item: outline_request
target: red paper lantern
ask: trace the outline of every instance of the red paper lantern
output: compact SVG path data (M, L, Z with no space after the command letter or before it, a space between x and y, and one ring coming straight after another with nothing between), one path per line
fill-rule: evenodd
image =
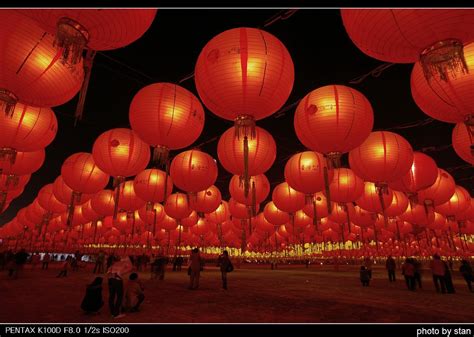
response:
M109 180L109 176L98 167L95 163L93 157L90 153L80 152L68 157L64 162L61 168L61 175L65 183L76 192L91 194L97 193L105 187Z
M364 181L355 174L351 169L345 168L338 168L333 170L333 177L329 185L330 196L332 201L343 203L346 203L354 201L361 196L364 190Z
M191 208L198 212L205 213L209 213L214 211L220 206L222 198L220 190L215 186L213 185L208 188L204 190L199 192L194 196L190 196L190 204Z
M328 216L328 206L327 199L322 192L318 192L313 195L311 203L307 203L304 207L303 209L304 213L316 221Z
M451 175L443 169L439 169L437 178L434 184L427 188L418 192L418 202L422 204L429 205L439 205L449 201L453 195L455 191L455 182Z
M62 176L58 176L53 184L53 191L54 195L61 203L65 204L70 205L72 199L73 191L63 180ZM74 205L79 205L83 204L93 197L93 195L87 194L75 195Z
M32 20L12 10L1 10L0 15L0 40L2 44L2 68L0 75L1 101L3 101L5 111L10 113L17 102L37 107L51 107L61 105L72 99L81 88L84 76L82 57L78 57L78 62L75 66L67 65L60 61L63 51L53 48L53 36L47 34Z
M428 81L424 76L422 63L417 62L414 67L411 76L411 90L414 101L423 112L433 118L444 122L453 123L459 123L471 119L473 114L472 109L474 105L474 100L471 93L471 89L474 83L474 42L464 46L464 56L467 68L467 71L447 72L445 81L435 77Z
M140 198L149 202L162 202L172 193L173 185L173 181L171 177L164 172L158 169L147 169L137 174L134 179L134 188L135 192Z
M115 178L134 176L145 169L150 159L150 153L149 146L138 137L132 130L123 128L118 128L104 132L95 140L92 152L93 158L97 166L102 170Z
M205 116L203 108L199 100L189 91L177 85L169 83L154 83L143 88L134 96L130 108L129 118L132 129L147 143L156 148L155 155L162 163L167 158L169 149L180 149L189 146L197 140L203 129L205 120Z
M146 201L143 200L136 195L134 188L134 181L125 181L121 186L117 187L119 199L114 201L119 203L118 204L119 209L129 212L132 212L140 208L145 205ZM117 196L117 190L114 197Z
M276 157L276 145L272 136L263 128L255 127L255 138L248 138L248 176L254 176L265 173L272 165ZM235 138L235 126L225 131L219 140L217 149L219 161L227 171L235 175L245 175L244 151L244 147L241 143L245 140Z
M413 162L410 170L399 180L389 183L389 186L393 189L412 194L416 194L419 190L427 188L435 183L438 175L438 168L435 161L430 157L420 152L414 152Z
M95 211L92 207L92 199L91 199L85 203L82 207L82 211L83 215L86 220L91 222L95 222L101 218L102 216Z
M471 198L469 192L464 188L460 186L456 185L454 193L448 201L435 207L435 211L446 216L455 216L459 213L461 213L469 207Z
M305 151L294 155L286 162L284 173L285 179L292 188L307 195L313 194L322 190L325 185L324 174L324 170L327 170L325 158L319 153L311 151ZM332 180L332 170L329 173L329 180Z
M223 223L228 220L230 219L230 213L229 206L227 202L227 201L222 200L220 204L217 209L210 213L205 214L206 219L217 224Z
M452 144L455 151L460 158L474 166L474 126L469 126L463 123L458 123L453 130L452 137Z
M213 185L217 178L218 172L216 161L209 155L207 153L196 150L189 150L181 153L176 156L171 163L170 174L173 179L174 184L183 191L195 193L204 190Z
M393 193L391 189L387 187L384 191L380 191L376 184L371 182L364 182L364 191L360 197L356 201L357 205L367 211L376 213L378 212L382 212L392 203Z
M15 161L13 164L11 161L7 160L0 161L0 173L11 175L18 175L16 176L31 174L35 172L40 169L44 162L45 158L45 149L40 150L31 152L16 152L15 157Z
M138 213L142 221L146 223L147 224L156 224L161 222L166 214L163 206L159 203L154 203L151 208L151 209L146 205L142 207L138 210Z
M474 14L471 10L451 9L436 10L430 9L355 9L343 9L341 12L345 28L351 39L357 46L361 50L367 55L386 62L403 63L414 63L420 59L423 65L425 76L429 79L434 75L446 78L447 74L451 71L465 68L465 62L462 51L462 46L472 41L474 37Z
M66 56L74 60L81 55L84 48L95 50L110 50L125 47L138 39L148 30L156 15L157 9L37 9L33 10L21 10L20 12L40 23L41 27L56 37L54 44L61 48L65 49Z
M354 173L366 181L372 181L378 183L385 183L400 179L410 170L413 162L413 151L409 142L399 135L388 131L377 131L371 133L367 139L358 147L349 152L349 164Z
M404 213L408 206L409 201L407 197L403 192L398 192L400 191L393 190L393 197L391 203L386 207L385 212L386 216L393 217L397 216L403 213Z
M230 198L228 203L230 212L233 217L239 219L246 219L252 217L252 209L251 207L244 204L237 202L234 198ZM259 204L257 204L255 208L255 214L258 212L259 208Z
M333 204L333 208L331 214L329 214L328 219L335 222L340 224L349 223L353 217L354 213L354 207L352 203L345 203L343 204Z
M191 230L194 234L199 235L203 235L209 232L211 228L211 226L209 222L205 219L204 218L200 218L197 223L193 226L192 225Z
M267 220L263 212L261 213L259 213L256 218L255 225L257 229L262 231L266 233L272 233L275 231L275 227L274 226L271 222Z
M186 227L190 228L188 227L194 226L197 222L199 218L197 212L193 210L189 216L184 218L180 220L180 225L186 228Z
M67 205L62 203L54 196L53 189L53 184L48 184L43 186L38 193L38 198L37 198L39 205L49 212L54 213L61 213L66 212Z
M235 120L242 115L254 120L262 119L276 112L285 103L291 92L294 80L294 69L291 57L284 45L274 36L264 31L253 28L234 28L219 34L209 41L199 55L195 69L195 82L199 96L208 109L218 116L228 120Z
M307 147L314 151L322 153L336 159L343 153L347 152L362 144L362 143L369 135L373 126L373 111L369 101L365 97L365 96L356 90L342 85L332 85L319 88L313 91L304 97L299 104L296 110L294 119L295 131L300 141Z
M460 212L456 215L456 219L459 221L474 221L474 198L471 198L470 200L470 204L465 210Z
M82 206L78 205L80 206L75 207L70 226L76 226L84 224L88 222L88 221L84 216L82 212ZM66 212L61 215L61 219L63 223L67 223L69 216L67 212Z
M231 197L238 202L249 206L253 204L253 200L255 197L255 203L260 203L264 201L267 197L270 191L270 184L267 178L263 173L259 175L250 177L249 181L251 192L247 197L245 196L244 185L242 178L238 175L234 175L231 179L229 183L229 190Z
M426 226L434 220L434 212L426 212L425 208L421 205L414 204L413 206L409 204L407 208L404 213L400 215L400 219L416 225Z
M164 207L167 215L177 220L182 219L187 217L191 214L192 210L190 207L187 195L182 193L172 193L167 199Z
M110 190L102 190L95 194L91 199L91 206L93 210L103 217L106 216L112 216L114 213L114 192Z
M275 186L272 195L272 199L275 205L279 209L289 213L294 213L299 210L303 208L305 204L305 195L302 193L297 191L291 187L285 182L284 182Z

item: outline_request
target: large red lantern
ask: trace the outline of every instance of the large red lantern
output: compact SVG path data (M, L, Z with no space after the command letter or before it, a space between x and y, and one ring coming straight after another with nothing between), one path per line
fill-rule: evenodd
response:
M452 144L455 151L460 158L474 166L474 117L473 119L473 125L468 125L464 123L458 123L453 130L452 135Z
M285 103L291 92L294 80L294 69L291 57L284 45L274 36L264 31L253 28L235 28L226 31L216 36L208 42L199 55L195 69L195 82L199 96L208 109L220 117L239 123L239 119L244 120L258 120L266 117L276 112Z
M192 210L189 204L189 200L187 195L182 193L172 193L167 199L164 207L167 215L175 219L179 220L187 217L191 214Z
M434 212L426 212L425 208L421 205L415 204L413 206L409 204L407 208L404 213L400 215L400 219L416 225L426 226L434 220Z
M169 83L154 83L143 88L136 94L131 103L129 117L132 129L146 142L155 148L154 155L155 162L164 163L167 159L169 150L181 149L190 145L196 141L200 135L204 126L205 116L203 108L199 100L189 91L177 85Z
M365 97L365 96L356 90L342 85L332 85L319 88L311 92L302 99L296 110L294 119L295 131L300 141L307 147L314 151L322 153L334 160L334 164L338 166L340 155L349 151L360 145L369 135L373 126L373 111L369 101Z
M4 110L10 114L17 102L37 107L51 107L63 104L73 98L80 89L83 81L84 75L82 64L82 57L78 57L78 63L73 66L67 65L60 61L63 51L53 48L53 37L47 34L32 20L22 15L18 11L2 10L0 14L0 39L2 46L2 68L0 72L0 99L4 106Z
M212 222L218 224L224 223L226 221L230 219L230 212L228 202L224 200L223 199L217 209L210 213L205 214L206 219L207 219Z
M62 176L58 176L55 180L53 184L53 192L56 198L62 203L69 205L71 202L71 196L73 195L73 191L63 180ZM77 206L83 204L93 197L93 195L87 194L77 194L74 201Z
M454 193L448 201L435 207L435 211L443 215L450 217L454 217L458 214L461 213L469 207L471 198L469 192L463 187L456 185Z
M191 208L197 212L204 213L210 213L215 211L221 204L222 198L220 190L215 186L213 185L208 188L199 192L194 196L190 197L190 204Z
M329 207L327 199L322 192L320 192L313 194L312 201L309 205L307 202L303 209L304 213L313 219L313 223L316 224L323 218L328 216L329 212Z
M251 194L249 194L246 198L244 188L244 184L241 176L235 175L232 177L229 183L229 192L233 199L240 203L247 205L252 205L263 202L267 197L270 191L270 184L267 178L263 173L259 175L249 177L249 182L251 190Z
M351 169L345 168L338 168L333 170L333 177L331 181L330 179L329 189L331 200L336 202L345 203L351 202L355 200L360 197L364 190L364 181L355 174Z
M391 189L387 187L382 191L377 187L375 183L369 182L364 182L364 191L361 195L356 201L357 205L358 205L363 209L367 211L376 213L383 212L392 203L393 193Z
M404 138L397 134L386 131L377 131L371 133L364 143L349 153L349 161L351 169L360 177L367 181L372 181L381 184L393 181L402 178L410 169L413 162L413 151L411 145Z
M137 174L134 179L134 189L136 194L142 199L152 203L163 202L172 192L173 186L173 182L172 178L163 171L156 169L147 169Z
M134 189L134 181L127 181L117 187L118 191L116 191L114 198L118 195L118 200L114 200L118 204L118 208L127 212L133 212L144 206L146 202L137 196Z
M433 77L438 76L445 81L450 71L467 71L463 50L463 45L472 41L474 37L474 12L468 9L444 9L440 10L432 9L343 9L341 12L345 28L351 39L365 54L383 61L398 63L413 63L420 60L426 77L429 81Z
M40 169L44 162L45 158L45 150L41 148L41 150L29 152L16 152L15 157L15 162L13 163L8 160L0 161L0 173L11 175L22 175L31 174L35 172Z
M281 210L290 213L294 213L299 210L303 208L305 204L305 195L302 193L297 191L291 187L290 187L288 183L284 182L275 186L275 187L272 193L272 199L276 207Z
M194 193L204 190L213 185L217 178L218 172L216 161L207 153L196 150L189 150L178 154L172 161L170 169L170 174L176 187L177 187L184 191Z
M438 176L438 168L435 161L430 157L420 152L414 152L413 161L411 168L401 179L389 183L389 186L393 189L415 195L420 190L427 188L435 183Z
M325 186L324 173L328 174L327 171L326 162L323 156L319 153L311 151L305 151L294 155L286 162L284 173L285 179L292 188L307 195L311 195L317 192L322 191ZM329 173L329 181L332 180L332 170Z
M448 202L453 195L455 191L455 182L453 178L449 173L442 169L438 169L438 176L434 184L427 188L418 192L418 202L427 206L431 205L435 206Z
M228 204L230 213L234 218L241 219L246 219L250 218L255 215L256 215L259 210L259 204L256 204L255 208L253 209L249 206L238 202L234 199L230 197Z
M43 186L38 193L38 198L37 198L39 205L49 212L54 213L62 213L67 211L67 205L62 203L54 196L53 189L53 184L48 184Z
M393 191L393 195L391 203L389 204L385 210L385 212L386 216L393 217L397 216L401 214L406 210L408 206L409 200L406 195L402 192L394 190Z
M91 206L95 212L99 214L103 217L108 216L112 216L114 213L114 192L111 190L102 190L95 194L91 199Z

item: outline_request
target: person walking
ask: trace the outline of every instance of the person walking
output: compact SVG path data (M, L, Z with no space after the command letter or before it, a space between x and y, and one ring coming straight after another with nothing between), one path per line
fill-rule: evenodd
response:
M190 290L194 289L198 289L199 285L199 281L202 262L202 260L198 248L194 248L190 256L189 261L188 275L190 276L190 283L189 288Z
M395 274L396 270L396 262L393 258L392 256L388 256L387 260L386 261L386 267L388 274L389 282L395 282L396 278Z
M43 257L42 262L42 270L48 270L49 264L49 263L51 260L51 255L47 252L46 252Z
M360 280L362 284L363 287L368 287L370 282L370 278L369 273L365 265L362 265L360 268Z
M459 270L466 282L468 288L472 293L472 284L471 284L474 278L472 268L470 264L467 260L463 259L461 262L461 264Z
M415 289L415 267L413 263L413 259L407 258L402 266L402 274L404 275L407 287L409 290L414 291Z
M225 249L222 254L219 258L219 262L223 287L223 289L227 290L227 273L232 272L234 269L228 253Z
M439 294L440 290L442 294L446 294L446 289L445 276L447 269L445 265L438 254L434 254L433 259L430 263L430 268L432 271L433 276L433 280L436 290Z
M454 294L455 292L454 283L453 285L452 278L451 269L446 261L442 261L445 266L445 273L444 277L446 288L446 292L449 294Z
M413 258L412 260L415 270L414 276L415 286L417 285L419 289L422 289L422 282L421 278L422 272L422 263L417 260Z

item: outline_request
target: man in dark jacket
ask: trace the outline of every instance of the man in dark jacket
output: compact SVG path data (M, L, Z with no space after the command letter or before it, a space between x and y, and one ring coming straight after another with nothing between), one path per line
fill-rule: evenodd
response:
M392 256L388 256L387 260L386 261L386 268L388 273L389 281L390 282L395 282L396 263Z

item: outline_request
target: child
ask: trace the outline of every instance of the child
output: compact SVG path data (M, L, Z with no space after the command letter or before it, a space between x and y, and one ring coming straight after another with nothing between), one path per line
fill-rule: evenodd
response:
M88 314L93 313L97 313L102 307L104 303L102 297L102 289L103 277L96 277L92 283L87 286L86 293L81 305L81 309L88 313Z
M140 281L138 279L138 273L132 273L129 277L129 284L128 282L125 298L126 302L124 307L132 312L136 312L139 311L139 305L143 302L145 297L143 292L144 288Z
M360 279L363 287L367 286L368 288L370 280L370 275L368 270L366 266L361 266L360 271Z

